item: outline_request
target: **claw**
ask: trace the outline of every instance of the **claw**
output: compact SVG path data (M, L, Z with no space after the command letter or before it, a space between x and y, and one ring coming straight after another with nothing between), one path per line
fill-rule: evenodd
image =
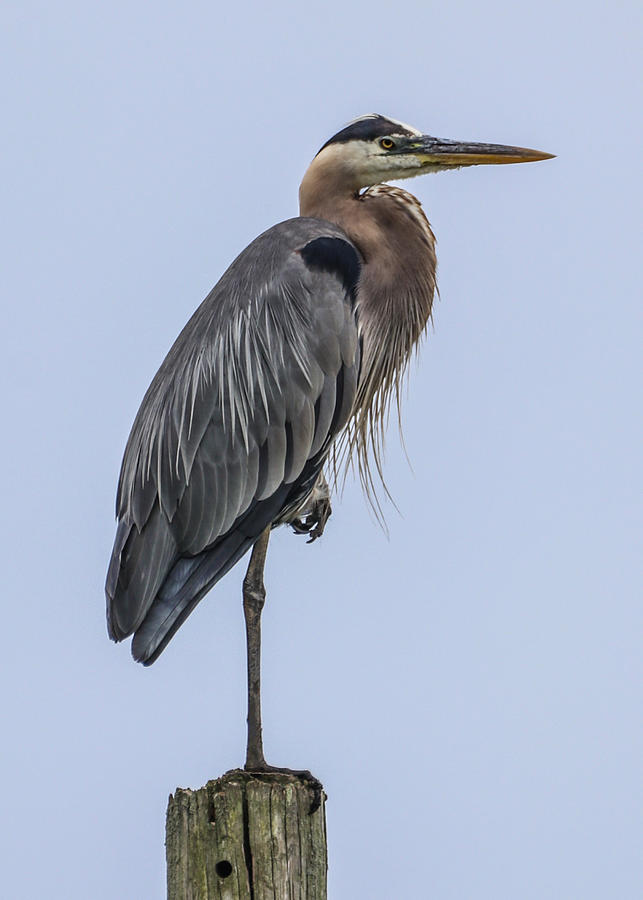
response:
M290 524L296 534L306 534L310 536L306 543L312 543L323 534L326 524L332 513L332 509L329 498L325 497L314 501L305 517L292 520Z
M289 523L293 530L297 534L309 534L311 530L307 523L304 519L296 518Z

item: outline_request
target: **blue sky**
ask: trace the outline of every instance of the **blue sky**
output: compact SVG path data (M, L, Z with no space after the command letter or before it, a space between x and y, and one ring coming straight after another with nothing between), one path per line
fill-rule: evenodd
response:
M358 486L349 480L323 540L309 546L282 528L270 546L264 624L264 715L266 754L274 764L311 768L327 786L331 893L333 900L433 897L443 900L596 900L640 897L640 727L640 667L641 523L640 70L640 9L633 3L441 3L230 6L200 3L23 3L2 8L3 171L2 264L4 438L0 450L4 478L3 803L3 891L8 898L135 898L164 896L164 805L176 785L195 787L244 761L245 691L241 566L232 571L185 624L157 664L145 671L105 636L103 583L114 531L113 501L124 442L145 389L181 326L237 253L269 225L296 214L298 181L318 147L350 118L376 110L439 136L533 146L558 154L557 160L530 166L478 168L406 182L423 203L438 238L440 298L431 330L410 373L403 425L411 469L393 430L388 443L386 475L400 512L388 510L389 538L373 522Z

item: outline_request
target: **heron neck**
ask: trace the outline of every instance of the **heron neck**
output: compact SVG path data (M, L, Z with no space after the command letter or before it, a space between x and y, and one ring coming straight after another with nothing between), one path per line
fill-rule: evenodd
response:
M354 439L366 489L370 495L373 482L369 469L369 446L380 472L384 425L391 398L399 404L401 382L411 354L430 319L435 288L436 263L434 235L417 199L399 188L386 185L377 185L360 194L328 184L323 191L313 182L313 190L303 180L301 198L301 214L327 220L341 227L360 252L363 262L357 293L358 325L363 344L362 367L355 408Z
M418 200L411 194L399 188L383 184L376 185L360 193L334 172L335 178L323 182L317 177L308 178L310 168L300 189L300 215L326 220L341 227L360 252L363 262L359 293L360 307L367 318L394 317L388 324L398 328L401 320L409 324L408 347L416 341L430 315L435 285L436 264L434 235Z

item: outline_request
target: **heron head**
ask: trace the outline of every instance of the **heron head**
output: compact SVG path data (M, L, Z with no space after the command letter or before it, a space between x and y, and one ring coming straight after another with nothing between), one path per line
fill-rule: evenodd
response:
M372 114L356 119L336 134L321 148L312 165L319 169L334 170L353 190L388 181L412 177L426 173L475 165L529 162L551 158L552 154L524 148L496 144L474 143L443 139L424 134L409 126L377 114Z

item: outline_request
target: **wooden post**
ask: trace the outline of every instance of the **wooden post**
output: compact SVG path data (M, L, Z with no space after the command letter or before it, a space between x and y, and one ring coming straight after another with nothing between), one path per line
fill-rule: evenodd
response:
M327 851L325 817L325 794L314 789L309 782L293 774L271 773L257 775L234 769L198 790L178 789L169 798L166 826L166 845L168 900L326 900Z

